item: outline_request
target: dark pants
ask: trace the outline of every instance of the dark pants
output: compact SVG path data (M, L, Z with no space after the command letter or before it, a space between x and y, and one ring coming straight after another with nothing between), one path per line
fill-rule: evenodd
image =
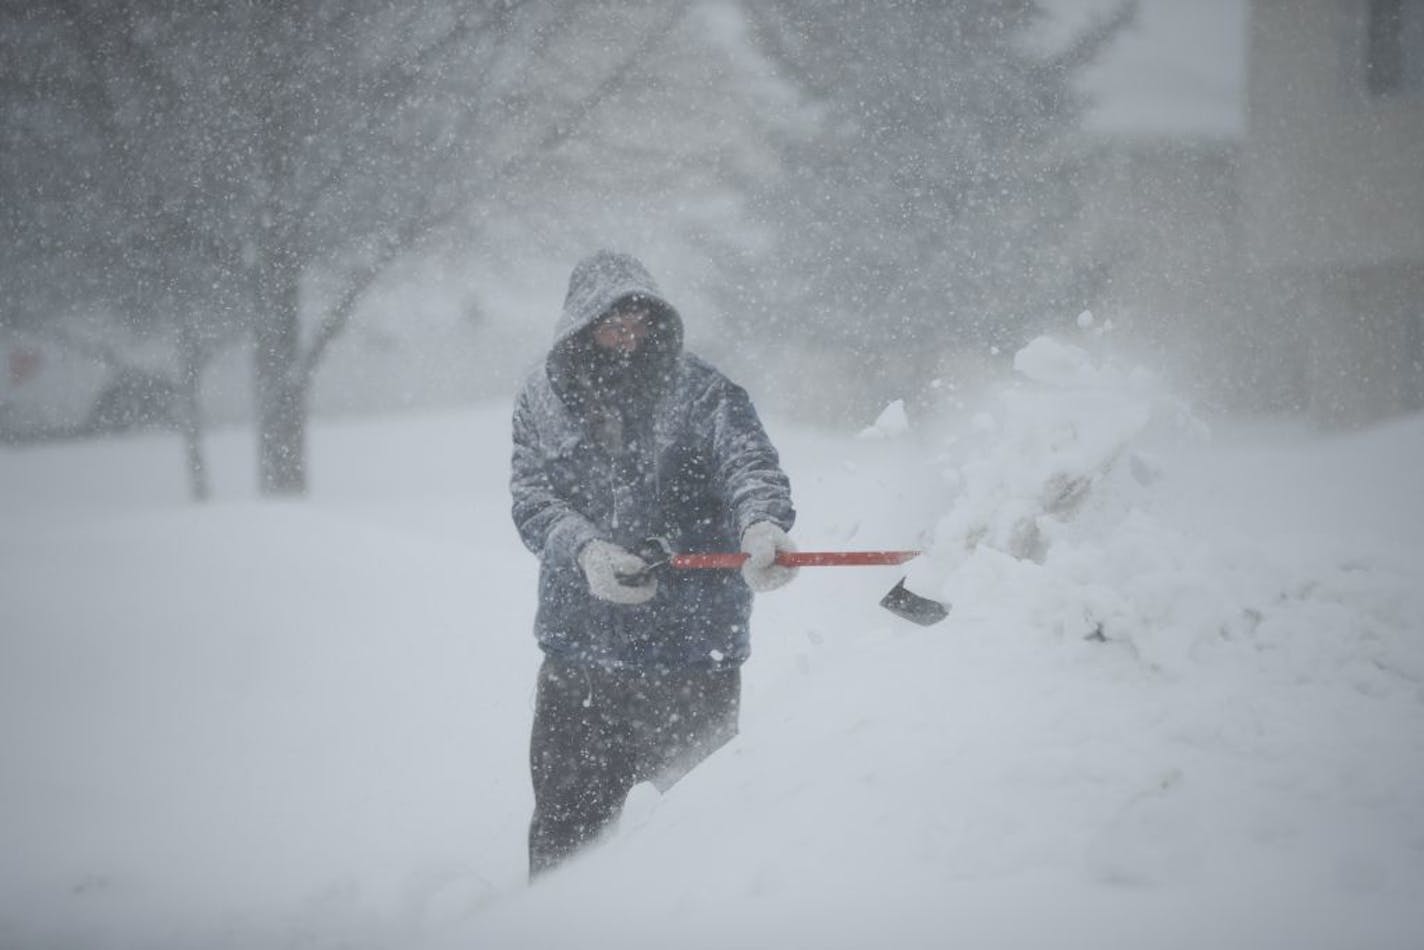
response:
M573 665L546 657L539 673L530 757L535 803L529 838L530 877L550 869L616 822L631 787L648 780L663 791L736 734L740 694L740 670L694 671L614 671Z

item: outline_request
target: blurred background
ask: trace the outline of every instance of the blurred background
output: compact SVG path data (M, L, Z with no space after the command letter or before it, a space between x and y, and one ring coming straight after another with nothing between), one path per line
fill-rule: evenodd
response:
M1325 427L1358 426L1424 407L1424 0L988 0L930 3L538 0L177 3L118 0L40 0L0 5L0 439L17 444L159 426L183 439L193 495L207 493L203 437L213 426L252 425L262 492L299 495L307 487L306 434L310 418L505 400L547 346L574 261L599 247L642 256L687 319L689 344L750 388L764 410L817 425L863 427L889 399L929 413L1047 329L1104 328L1208 413L1289 414Z

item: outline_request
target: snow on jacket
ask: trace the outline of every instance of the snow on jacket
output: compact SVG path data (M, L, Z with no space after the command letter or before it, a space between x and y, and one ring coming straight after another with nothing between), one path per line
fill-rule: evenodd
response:
M751 595L739 572L727 570L663 571L656 596L641 606L614 605L592 597L576 559L589 540L606 539L635 552L647 538L661 537L677 552L737 551L743 530L757 521L771 521L789 530L794 519L787 478L746 392L704 361L682 349L683 323L641 264L627 255L599 252L575 267L552 347L544 363L528 376L517 395L513 419L512 514L524 543L540 558L539 599L534 631L544 652L578 662L612 667L673 668L736 666L748 657ZM634 299L651 312L653 330L630 364L592 345L589 329L601 316Z

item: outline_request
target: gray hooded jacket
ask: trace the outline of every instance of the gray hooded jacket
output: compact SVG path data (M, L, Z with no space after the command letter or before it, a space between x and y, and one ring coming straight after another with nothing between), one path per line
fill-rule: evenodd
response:
M664 571L655 598L640 606L615 605L593 598L576 560L583 546L597 537L636 551L648 537L664 537L677 552L737 551L742 533L752 523L769 520L788 530L794 521L788 479L746 393L707 363L682 349L683 327L679 314L663 297L645 267L630 256L601 251L576 265L549 355L522 383L513 413L512 516L524 543L540 558L539 600L534 632L545 653L580 663L639 668L713 668L739 665L749 654L750 593L737 570ZM653 314L652 331L630 362L592 346L589 327L611 311L635 299Z

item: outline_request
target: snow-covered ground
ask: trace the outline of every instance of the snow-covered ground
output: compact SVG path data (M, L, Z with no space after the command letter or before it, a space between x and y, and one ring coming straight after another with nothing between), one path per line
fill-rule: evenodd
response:
M1041 339L1018 355L1016 374L935 426L868 406L862 435L804 431L769 420L797 493L803 549L927 545L910 584L953 603L949 619L929 629L906 624L875 606L897 568L804 570L797 582L758 601L740 737L662 797L640 787L617 836L531 888L525 885L524 835L531 802L524 759L538 653L530 636L535 568L507 518L507 407L318 425L312 438L313 494L303 503L253 499L251 434L222 431L210 440L218 501L199 508L184 503L179 445L164 435L0 452L0 948L533 947L1420 947L1424 932L1424 417L1326 438L1284 425L1203 424L1149 379L1060 342Z

